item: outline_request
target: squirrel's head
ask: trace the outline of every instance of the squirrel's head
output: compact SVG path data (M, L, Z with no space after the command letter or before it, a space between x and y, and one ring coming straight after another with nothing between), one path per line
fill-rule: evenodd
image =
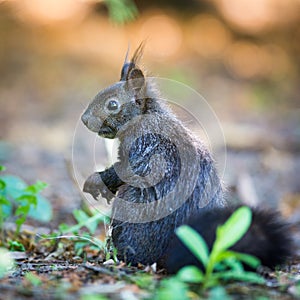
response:
M96 132L101 136L105 138L115 138L118 132L128 121L137 116L143 114L145 110L146 94L146 80L144 75L140 68L136 65L142 54L143 44L141 44L136 51L130 62L125 61L121 73L121 77L120 81L99 92L95 97L81 117L82 122L92 131Z

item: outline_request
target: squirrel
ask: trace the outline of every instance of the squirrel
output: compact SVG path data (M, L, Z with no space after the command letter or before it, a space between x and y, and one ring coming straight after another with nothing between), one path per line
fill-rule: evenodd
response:
M120 80L98 93L82 115L81 119L88 129L98 134L100 137L119 140L118 161L104 171L92 173L84 183L83 191L90 194L97 200L100 195L109 202L114 199L112 206L112 241L117 250L118 259L134 265L138 264L149 265L157 262L159 267L165 268L169 273L175 273L184 265L198 265L196 258L190 253L176 236L175 229L184 224L190 225L200 233L211 248L217 226L225 222L236 207L230 205L224 196L224 189L211 154L201 141L175 116L161 98L151 78L146 76L138 65L143 52L142 43L135 52L131 60L127 62L127 55L122 68ZM288 225L275 212L251 208L253 215L252 225L244 237L234 246L233 250L257 256L263 265L272 268L286 261L293 253L292 239L287 229Z

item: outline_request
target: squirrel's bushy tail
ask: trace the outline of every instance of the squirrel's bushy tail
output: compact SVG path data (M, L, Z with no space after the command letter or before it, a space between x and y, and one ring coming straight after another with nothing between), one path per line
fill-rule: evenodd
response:
M252 209L252 222L250 227L246 234L230 249L234 251L253 255L260 259L262 265L272 268L285 262L294 252L293 242L290 231L289 224L283 221L278 212L256 209ZM237 207L230 208L222 208L200 213L190 219L187 224L199 232L206 242L211 250L214 241L216 236L216 230L218 226L224 224ZM184 266L191 265L202 267L200 263L176 236L174 236L165 256L165 267L169 273L174 273Z

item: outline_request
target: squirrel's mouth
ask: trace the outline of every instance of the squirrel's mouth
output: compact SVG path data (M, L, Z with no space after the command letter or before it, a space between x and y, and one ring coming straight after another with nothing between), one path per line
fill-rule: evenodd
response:
M116 134L116 133L115 129L111 127L111 126L107 124L103 124L99 131L98 130L98 135L105 138L109 138L111 139L115 138Z

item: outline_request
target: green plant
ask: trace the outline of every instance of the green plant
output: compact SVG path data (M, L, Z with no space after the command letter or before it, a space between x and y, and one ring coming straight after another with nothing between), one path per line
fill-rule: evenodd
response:
M137 7L136 6L133 0L105 0L105 2L108 8L109 14L110 17L113 22L121 24L131 21L135 19L138 13Z
M123 24L127 22L132 21L136 18L138 14L138 10L136 5L134 1L132 0L96 0L99 2L104 2L107 7L109 15L110 20L115 23L118 24Z
M60 234L64 235L70 233L75 235L70 237L76 239L74 247L77 255L81 255L84 247L91 244L93 245L89 248L100 249L104 249L104 243L100 240L93 237L97 228L100 223L107 223L109 222L107 217L97 212L92 216L90 216L82 210L74 210L73 215L78 224L71 226L63 223L59 225ZM85 227L89 231L79 235L78 231ZM55 237L61 237L60 235Z
M10 240L8 242L8 249L11 251L18 251L25 252L25 248L23 244L18 241L14 241Z
M198 297L200 296L190 288L187 283L183 282L178 276L171 276L173 277L163 279L160 284L159 288L156 291L154 299L157 300L176 300L203 299ZM220 286L216 286L211 289L208 294L210 296L205 295L204 299L215 300L229 300L232 298L227 295L225 287ZM148 299L153 299L152 294Z
M51 220L52 216L52 209L50 204L45 198L40 195L40 193L47 185L46 183L39 181L32 185L28 185L21 179L15 176L9 175L0 175L0 217L1 239L2 243L5 245L3 229L4 222L9 218L13 218L16 225L15 237L19 234L22 226L28 217L30 217L40 221L47 222ZM6 167L0 166L0 171L4 171Z
M88 230L91 235L93 235L98 227L99 223L108 223L108 218L105 216L99 213L95 213L93 216L89 216L87 213L82 210L78 209L77 209L73 211L73 215L77 223L76 225L72 226L62 223L59 227L60 231L62 234L71 233L77 234L81 228L82 229L84 226Z
M10 203L9 202L4 195L5 194L6 184L0 177L0 219L1 237L2 242L3 240L3 226L4 222L8 215L6 211L5 212L5 207L9 207ZM0 172L5 170L5 167L0 165Z
M189 289L188 290L188 285L179 278L175 276L172 276L172 277L164 279L161 282L159 288L156 292L154 300L182 300L191 299L188 295Z
M105 296L100 294L93 293L95 294L85 294L81 295L80 300L105 300L109 299Z
M257 258L247 254L243 254L228 250L232 246L243 237L251 225L252 213L249 207L239 207L225 223L217 228L216 235L216 239L214 243L210 255L207 245L204 240L195 230L190 227L185 225L178 228L176 232L177 235L204 267L205 272L194 266L187 266L183 268L177 273L177 277L184 282L193 283L200 283L204 289L216 286L220 283L220 280L236 280L247 281L255 283L265 283L264 279L256 273L244 270L243 264L246 264L253 268L259 267L260 262Z
M15 222L17 226L16 234L19 234L21 227L24 223L25 222L28 215L31 207L35 208L37 207L38 199L37 195L48 185L44 182L38 181L36 183L27 187L23 190L23 194L15 199L17 202L17 208L15 212L16 219Z

